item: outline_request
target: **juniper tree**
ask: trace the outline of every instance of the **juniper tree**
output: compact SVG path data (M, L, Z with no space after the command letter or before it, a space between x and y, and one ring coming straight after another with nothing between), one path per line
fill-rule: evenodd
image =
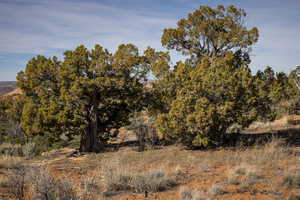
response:
M96 45L90 52L85 46L79 46L75 50L65 51L63 60L59 61L55 58L47 58L40 56L34 58L27 64L25 72L20 72L18 76L18 84L22 89L26 97L26 102L23 113L22 120L22 126L27 134L31 134L35 135L46 134L51 135L55 140L60 134L64 134L70 137L77 134L81 135L80 151L87 152L92 152L101 150L105 142L111 137L116 136L118 128L127 124L130 116L133 112L141 110L145 105L146 92L144 92L143 82L146 78L150 68L151 62L146 55L139 55L138 49L133 45L130 44L126 45L120 45L115 53L111 53L99 45ZM155 51L153 55L157 54Z
M258 85L248 66L250 62L249 53L251 47L258 39L258 31L256 27L249 29L245 26L244 21L246 14L244 10L231 6L227 7L219 6L215 9L207 6L200 6L200 8L179 21L176 28L165 29L161 39L162 45L170 49L175 49L187 57L186 62L179 61L174 67L164 67L162 75L157 76L157 80L154 84L154 88L162 96L161 101L164 109L158 114L156 123L160 132L165 138L175 140L190 146L199 146L204 147L211 146L224 145L226 136L227 129L234 124L238 124L242 127L246 127L260 115L265 112L269 112L270 106L264 102L267 100L257 94L259 90Z
M157 120L157 124L160 131L163 136L168 139L176 140L188 146L196 146L201 147L225 145L227 136L226 132L229 127L234 124L238 124L242 127L246 127L252 122L261 114L269 108L264 103L263 99L257 95L258 90L255 83L255 79L252 75L250 70L245 64L237 68L232 64L235 62L233 53L229 53L223 58L216 58L212 60L208 58L204 58L190 71L190 67L182 63L179 68L175 73L175 77L180 75L185 74L182 82L184 86L176 90L176 95L170 105L170 109L167 113L160 114Z

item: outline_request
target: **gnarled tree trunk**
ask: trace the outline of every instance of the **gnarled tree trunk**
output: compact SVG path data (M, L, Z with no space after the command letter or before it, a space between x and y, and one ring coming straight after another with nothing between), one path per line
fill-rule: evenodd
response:
M81 137L80 147L79 151L82 152L100 152L104 148L98 138L98 120L96 107L95 103L91 108L90 113L88 117L88 125L85 130L82 136Z

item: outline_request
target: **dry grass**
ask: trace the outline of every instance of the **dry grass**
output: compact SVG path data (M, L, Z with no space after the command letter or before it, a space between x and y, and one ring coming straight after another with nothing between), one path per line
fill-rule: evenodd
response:
M3 143L1 144L0 145L0 155L17 156L22 156L22 146L19 144Z
M5 183L5 187L6 187L10 197L19 200L28 199L28 194L31 194L30 199L45 200L75 200L79 199L72 183L66 179L56 179L49 174L47 170L38 168L32 168L28 166L20 165L19 166L9 170L7 175L7 179Z
M31 184L34 191L34 197L35 199L48 200L57 200L55 199L64 200L74 200L78 199L77 194L72 183L69 180L65 179L56 179L52 176L49 173L47 169L43 169L42 168L38 169L34 169L31 173L32 173L31 178Z
M22 200L25 199L26 193L26 191L28 187L28 183L26 171L26 167L23 165L18 165L18 167L16 167L12 170L10 170L8 175L7 178L7 185L9 192L11 195L13 197L18 200Z
M285 175L283 179L283 185L289 188L300 188L300 171L299 169L297 170L289 170Z
M145 172L138 172L130 171L130 168L126 168L114 165L111 165L105 169L104 174L103 172L104 178L104 183L106 191L106 194L110 195L115 192L126 191L130 191L135 193L154 192L158 192L167 190L173 187L177 184L176 183L174 175L168 174L160 170L153 170Z
M82 179L79 185L78 194L80 200L91 200L98 199L100 195L101 196L102 196L101 189L100 176L99 178L97 174L91 174Z
M210 194L214 196L222 195L226 193L226 192L223 185L215 183L211 186L211 187L209 191Z
M288 200L300 200L300 194L296 195L291 195Z
M224 154L224 158L228 163L230 165L240 165L240 163L243 163L247 165L256 166L256 168L271 168L277 165L279 160L285 159L291 156L293 156L293 152L290 147L286 145L284 140L276 138L272 138L272 140L264 145L255 145L257 146L247 148L243 150L242 149L231 153L227 151L225 156Z
M39 178L32 178L33 194L37 193L37 185L45 185L39 191L56 191L70 191L70 195L75 195L77 199L88 200L105 198L112 199L141 199L145 191L149 192L148 199L180 199L184 200L209 199L240 199L249 194L248 198L261 200L268 199L286 199L290 196L299 192L296 170L289 170L292 165L295 169L300 167L299 148L289 147L280 139L274 138L270 143L251 147L241 147L202 151L190 151L177 146L169 146L159 149L142 152L135 152L129 147L125 147L116 152L109 152L98 154L88 154L83 156L68 158L66 153L59 152L53 156L49 156L42 161L55 176L51 178L48 172L32 173L36 175L39 174ZM24 162L21 158L2 156L0 162L0 172L13 168L15 159ZM177 185L184 185L187 187L173 187ZM31 160L26 160L26 163L31 163ZM9 162L1 162L4 160L10 160ZM6 163L4 168L1 164L1 163ZM1 198L1 187L0 189L0 200ZM81 170L86 172L81 174ZM70 181L66 180L66 175ZM7 180L2 183L6 184Z
M240 183L239 176L240 175L238 175L234 172L230 170L228 173L227 178L227 183L229 184L238 185Z
M11 169L19 167L22 163L24 161L23 158L19 157L16 157L7 155L3 155L1 156L0 157L0 169L3 168L7 169Z
M181 186L179 190L179 195L181 200L207 200L208 198L208 196L202 192L195 190L188 188L190 187L185 186Z

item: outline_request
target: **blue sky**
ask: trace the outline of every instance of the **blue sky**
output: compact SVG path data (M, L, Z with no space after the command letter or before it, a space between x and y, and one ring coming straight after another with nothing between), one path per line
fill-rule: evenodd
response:
M260 32L260 37L258 42L253 48L251 55L252 62L250 66L254 72L268 65L273 67L277 71L283 71L288 72L294 67L300 64L300 0L253 0L249 1L243 0L0 0L0 81L9 80L15 80L16 73L24 69L28 60L37 54L60 57L65 50L72 49L81 44L91 48L97 43L113 51L122 43L134 43L142 50L149 46L162 50L160 39L164 28L175 27L177 21L196 9L201 5L215 6L219 4L226 5L232 4L245 9L247 13L247 23L248 27L257 26ZM176 53L172 53L174 61L179 59Z

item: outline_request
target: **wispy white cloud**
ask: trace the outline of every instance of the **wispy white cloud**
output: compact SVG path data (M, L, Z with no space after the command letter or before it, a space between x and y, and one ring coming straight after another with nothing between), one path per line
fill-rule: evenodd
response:
M57 0L47 1L29 0L24 4L20 4L20 0L13 3L1 2L1 18L0 23L2 27L0 31L0 52L33 53L45 53L50 52L56 49L64 49L71 48L80 44L85 44L88 46L98 43L105 45L105 47L112 49L120 43L129 42L136 43L144 48L149 44L159 48L159 38L163 28L171 26L175 24L175 19L161 18L152 14L151 12L147 13L131 12L129 10L109 6L94 2L80 1L61 1Z

